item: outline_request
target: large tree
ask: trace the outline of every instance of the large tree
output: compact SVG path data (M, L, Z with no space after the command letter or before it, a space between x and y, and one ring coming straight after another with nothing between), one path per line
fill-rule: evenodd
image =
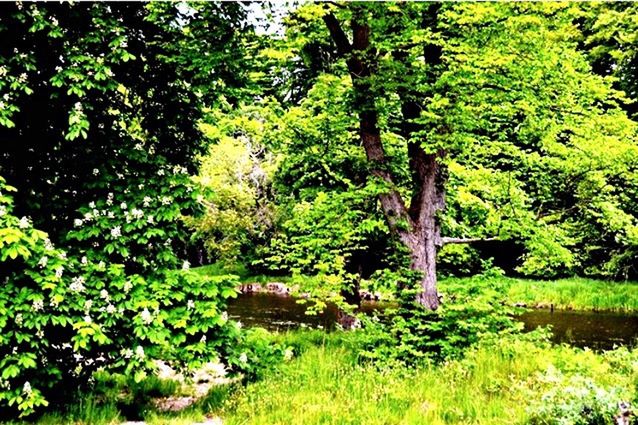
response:
M578 19L581 15L577 5L520 3L516 4L374 4L354 3L302 6L289 21L312 44L332 44L336 60L323 68L330 73L351 76L349 105L358 122L359 142L367 156L368 184L373 183L389 229L409 252L410 267L421 274L418 302L432 310L439 306L436 279L436 253L446 244L498 239L518 240L527 247L519 268L530 273L542 271L546 275L575 269L584 261L581 254L589 249L591 234L608 234L632 246L636 224L635 211L625 208L623 194L615 188L625 185L633 186L636 126L617 105L623 95L612 88L610 80L594 75L585 55L578 50L581 33ZM388 154L388 147L399 138L403 140L405 156Z

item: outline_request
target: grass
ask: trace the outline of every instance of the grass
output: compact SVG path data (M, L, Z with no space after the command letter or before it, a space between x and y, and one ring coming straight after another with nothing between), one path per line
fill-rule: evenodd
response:
M569 278L550 281L546 281L515 279L508 279L507 299L513 303L522 302L529 306L549 308L552 304L558 309L638 312L638 282L614 282L580 278Z
M297 357L267 372L262 380L246 385L236 384L213 388L207 397L183 412L168 414L149 410L144 412L143 420L152 425L183 425L201 422L207 417L220 416L225 425L314 424L332 425L453 424L524 424L530 422L530 408L536 405L546 392L566 384L568 377L576 375L588 377L602 388L620 387L623 400L635 402L638 385L638 352L625 349L601 353L553 345L519 336L487 341L467 352L464 358L439 364L427 364L414 368L398 367L381 369L358 362L356 353L362 332L337 332L328 334L314 330L273 335L273 339L293 347ZM103 425L120 423L125 420L113 402L96 402L96 395L88 395L67 412L47 414L38 421L38 425L69 424ZM157 384L146 386L156 392Z
M544 391L557 384L544 379L544 372L553 368L566 374L584 374L603 386L622 386L633 396L638 377L638 368L634 367L630 371L618 369L613 354L602 355L566 347L554 347L529 341L511 340L492 342L469 352L464 359L413 369L380 370L358 364L351 348L338 341L332 343L329 339L320 345L310 348L299 358L267 376L264 380L247 386L232 395L218 412L226 424L364 424L368 425L413 424L523 424L529 421L528 407L541 398ZM638 356L634 353L627 355L636 360ZM624 365L631 364L631 360L625 360Z

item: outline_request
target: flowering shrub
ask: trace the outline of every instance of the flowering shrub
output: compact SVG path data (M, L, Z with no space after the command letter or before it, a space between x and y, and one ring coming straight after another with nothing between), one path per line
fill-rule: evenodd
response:
M541 398L537 403L530 407L529 411L531 423L536 424L563 425L601 425L614 423L614 417L619 414L621 409L630 407L626 401L627 394L625 390L616 387L610 388L604 388L596 384L592 379L577 375L573 376L568 379L563 376L557 370L551 369L542 377L553 386Z
M140 248L154 238L170 232L171 224L155 230L135 205L124 208L123 201L117 204L121 211L111 214L98 206L110 204L115 198L96 202L94 211L85 213L81 226L68 237L82 242L91 240L94 249L69 254L53 246L46 233L35 229L28 218L14 216L10 192L14 190L0 178L0 256L3 272L3 289L0 293L0 411L25 415L66 395L64 389L74 389L87 383L95 370L120 371L141 380L153 366L153 359L161 358L181 369L196 366L229 353L225 346L239 338L239 327L229 323L224 308L224 300L235 295L236 281L231 276L203 277L189 270L187 261L177 270L165 266L179 262L168 246L149 247L145 254ZM174 219L174 205L165 203L165 209L156 208L157 221ZM107 262L115 253L122 257L123 263ZM99 237L91 235L108 224L112 226L109 232L99 232ZM149 227L143 232L142 219Z

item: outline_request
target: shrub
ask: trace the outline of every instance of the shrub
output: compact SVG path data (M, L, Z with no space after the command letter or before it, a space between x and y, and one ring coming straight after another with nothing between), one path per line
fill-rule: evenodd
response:
M175 270L166 266L177 262L171 250L162 250L144 257L140 253L138 273L133 266L109 262L109 248L88 250L71 255L53 245L45 233L34 228L27 217L18 218L13 213L13 203L9 193L14 190L0 178L0 257L3 273L3 289L0 293L0 409L8 417L16 414L27 415L52 401L64 400L73 391L86 386L96 370L122 372L140 382L154 366L153 359L162 359L183 370L233 353L226 348L240 340L240 329L229 321L225 312L225 300L236 293L236 279L231 276L206 277L187 270ZM151 228L126 218L126 213L120 213L121 230L130 240L108 233L94 231L108 224L102 219L110 216L101 212L74 237L96 242L94 234L108 241L105 246L121 251L141 243ZM168 223L160 229L163 233L170 229L172 217L165 211L164 216Z

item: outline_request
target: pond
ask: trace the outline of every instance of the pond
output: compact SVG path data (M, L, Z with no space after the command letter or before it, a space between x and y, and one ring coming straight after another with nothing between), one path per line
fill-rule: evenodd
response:
M520 319L525 325L525 330L532 330L538 327L552 325L553 342L564 342L580 347L589 347L593 349L610 349L617 345L634 345L638 339L638 315L627 314L566 311L531 310L521 315ZM307 327L329 329L333 328L337 322L337 309L331 305L321 314L314 316L305 314L306 307L298 303L296 298L268 293L255 293L253 294L243 294L231 301L228 311L231 318L241 321L245 326L259 326L272 330L283 330ZM362 305L363 312L369 312L383 308L383 304L368 302Z

